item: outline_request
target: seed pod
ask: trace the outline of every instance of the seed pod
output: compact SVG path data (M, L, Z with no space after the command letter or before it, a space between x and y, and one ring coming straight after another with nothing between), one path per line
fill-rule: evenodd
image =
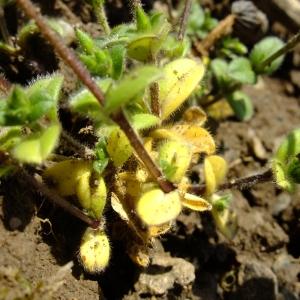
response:
M110 246L108 238L104 231L97 229L95 230L91 228L87 228L82 238L79 253L79 258L85 270L89 273L98 273L104 270L107 266L109 262L110 256Z
M178 216L181 211L181 203L179 193L177 190L166 194L158 188L153 188L143 193L136 203L136 210L138 215L141 219L146 225L151 226L160 225L168 222L174 220Z
M92 218L100 219L102 215L106 202L107 192L105 183L103 178L99 176L95 178L94 183L91 183L91 175L92 177L91 171L87 171L79 177L76 189L76 194L81 205L88 213Z
M159 162L167 178L171 181L176 183L180 182L182 178L185 174L189 166L191 161L192 155L190 148L186 145L177 141L167 141L160 146L159 151Z

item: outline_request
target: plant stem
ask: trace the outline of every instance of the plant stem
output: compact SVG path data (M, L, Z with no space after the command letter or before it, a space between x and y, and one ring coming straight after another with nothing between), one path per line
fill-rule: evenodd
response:
M100 222L99 220L93 219L88 216L85 214L78 208L73 205L55 192L50 189L44 184L38 181L31 175L26 171L23 169L21 172L22 177L32 186L34 187L36 191L40 192L42 195L46 196L46 198L56 205L57 205L75 217L81 220L86 223L90 227L95 229L99 227Z
M223 184L218 187L217 191L220 191L228 189L235 189L242 190L249 189L255 185L259 183L267 182L273 180L273 173L271 169L267 169L265 172L257 174L242 178L231 180L230 182L226 183ZM189 192L200 195L205 193L205 184L200 184L202 185L194 185L189 188Z
M96 98L102 107L104 104L104 96L101 90L97 85L86 68L77 58L73 51L67 47L54 31L47 25L42 16L30 0L16 0L25 12L30 18L34 19L41 32L44 36L52 45L61 58L69 65L77 76ZM116 122L124 132L138 156L142 160L149 172L159 185L163 191L167 193L177 188L170 182L164 178L163 174L144 147L142 142L126 118L123 112L119 111L110 117Z
M182 17L181 18L180 25L178 33L178 40L181 41L183 40L185 33L187 25L188 19L190 13L192 2L192 0L185 0L185 4Z
M286 53L292 50L300 41L300 31L290 39L285 45L263 61L260 67L262 70L267 67L275 60Z
M174 23L173 8L172 0L166 0L168 11L169 18L172 25Z
M155 82L150 85L150 89L151 105L151 112L155 115L159 117L160 117L160 110L159 93L159 86L157 82Z
M61 133L61 135L72 148L72 150L76 153L81 157L85 159L90 160L94 158L95 156L94 151L81 143L65 130L63 129Z
M96 17L105 34L108 35L110 34L111 30L107 20L107 18L104 6L104 0L92 0L92 2Z

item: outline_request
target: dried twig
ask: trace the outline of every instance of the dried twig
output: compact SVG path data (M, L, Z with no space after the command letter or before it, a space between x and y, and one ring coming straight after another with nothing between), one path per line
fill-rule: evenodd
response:
M157 82L155 82L150 85L150 89L151 105L151 112L155 115L159 117L160 115L160 110L159 93L159 86Z
M188 19L190 13L192 2L192 0L185 0L185 4L183 14L181 18L179 30L178 35L178 39L179 41L183 40L185 33L187 25Z
M269 169L264 172L259 174L252 175L247 177L231 180L230 182L226 183L223 184L218 187L218 191L220 191L228 189L235 189L242 190L249 189L255 185L259 183L267 182L273 180L273 173L271 169ZM189 188L189 192L200 195L205 193L205 184L200 184L202 185L194 185Z

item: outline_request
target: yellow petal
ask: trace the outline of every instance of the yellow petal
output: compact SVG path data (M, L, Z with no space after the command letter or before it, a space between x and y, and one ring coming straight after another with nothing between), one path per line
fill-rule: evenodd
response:
M212 209L212 205L207 201L204 199L192 194L186 193L185 193L181 199L182 203L183 206L196 211L201 211L199 212L210 210Z
M227 167L227 162L221 157L217 155L213 155L206 157L204 163L204 172L206 188L206 195L210 195L214 193L219 185L222 183L227 173L228 168Z
M148 234L150 238L159 236L164 234L170 230L172 223L173 222L169 222L158 226L150 226L148 229Z

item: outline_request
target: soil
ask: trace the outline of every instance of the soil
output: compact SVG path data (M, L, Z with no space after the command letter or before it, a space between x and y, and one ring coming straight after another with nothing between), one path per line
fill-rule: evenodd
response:
M12 178L0 183L0 295L0 299L127 299L192 299L213 300L217 299L236 300L270 300L274 299L291 300L300 299L300 189L291 195L276 188L273 182L258 184L249 190L233 191L232 207L238 217L238 231L233 240L228 240L217 231L209 213L200 214L186 211L181 214L171 231L162 237L153 250L153 263L149 269L141 269L134 265L127 256L123 244L114 241L112 258L109 268L99 276L91 276L84 273L76 258L81 234L84 228L77 220L45 201L43 197L28 188L21 178ZM294 96L288 96L285 89L287 82L282 78L264 78L255 86L244 87L245 92L252 98L255 108L255 116L249 122L239 122L230 117L219 123L213 123L214 131L220 154L228 161L230 168L228 179L244 177L260 172L268 168L272 154L284 136L300 124L300 103L294 90ZM63 268L71 260L74 265ZM8 289L8 297L2 297Z

